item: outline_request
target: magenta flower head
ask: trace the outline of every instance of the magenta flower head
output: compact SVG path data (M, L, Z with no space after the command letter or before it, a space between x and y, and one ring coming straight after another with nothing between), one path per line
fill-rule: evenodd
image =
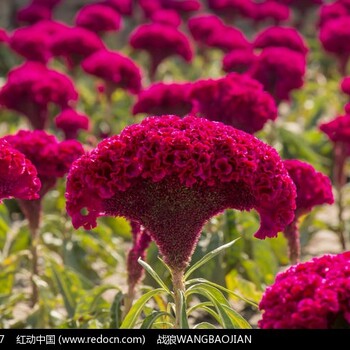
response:
M165 8L166 9L173 9L180 13L186 14L186 13L198 11L201 7L201 2L198 0L160 0L161 7Z
M338 19L329 21L322 26L320 32L319 37L324 49L328 52L335 55L337 57L339 64L339 69L340 73L344 76L346 75L346 68L350 55L350 25L349 27L350 16L346 16Z
M33 24L38 22L42 20L50 20L52 17L52 10L48 7L33 3L29 5L18 10L16 17L18 22L21 22L29 24Z
M341 82L341 91L345 94L346 94L350 96L350 76L343 78L343 80Z
M151 63L150 74L154 78L158 65L165 59L170 56L176 55L182 57L185 61L189 62L192 60L193 52L189 41L185 35L175 28L157 23L150 24L144 24L139 26L131 33L130 40L130 44L133 48L147 51L151 57Z
M32 4L43 6L48 8L51 9L55 8L58 4L62 2L62 0L32 0Z
M9 41L9 37L5 29L1 28L0 29L0 44L3 43L7 43Z
M340 2L339 1L337 2L332 3L328 4L325 4L320 8L319 25L321 27L327 23L328 21L335 20L341 17L349 16L350 15L350 11L348 11L346 7Z
M46 64L52 56L51 54L49 45L50 41L50 36L45 32L41 30L37 29L35 25L28 27L20 28L14 31L9 41L11 49L28 60L40 62Z
M264 30L257 35L255 39L253 44L255 48L264 49L270 47L284 47L300 53L306 55L308 51L307 45L304 39L300 33L294 28L284 27L276 27L270 27Z
M149 115L172 115L185 116L191 111L192 105L190 95L192 84L188 83L157 83L152 85L148 88L140 92L138 99L133 108L133 114L145 113Z
M350 103L347 103L344 108L347 115L350 115Z
M230 73L228 72L246 73L253 65L256 59L256 57L254 53L251 49L244 49L240 50L235 50L226 54L223 59L223 69L224 71Z
M306 64L305 55L283 47L265 48L257 58L252 68L250 73L252 77L260 82L264 86L265 90L272 94L278 103L283 100L289 100L292 90L301 88L304 83L304 78L306 70Z
M52 103L61 108L67 108L71 101L77 101L78 95L72 82L68 76L50 69L39 63L33 62L28 62L10 71L6 84L0 90L0 106L19 112L26 116L34 129L44 129L48 120L49 106Z
M327 176L322 173L315 170L310 164L297 160L285 160L284 164L291 178L296 186L297 193L295 217L292 223L291 223L285 228L284 233L288 241L290 258L293 264L294 263L298 262L300 257L300 241L298 223L300 216L308 213L316 206L326 204L333 204L334 200L331 181Z
M252 1L242 0L208 0L208 7L222 16L232 20L238 17L245 17L252 18L254 11L254 4Z
M339 116L329 122L321 124L320 126L320 130L324 132L328 137L331 141L335 143L338 142L346 143L350 145L350 116L346 115L344 116Z
M142 77L140 68L135 64L133 60L119 53L105 50L100 50L89 57L82 62L82 67L84 71L100 78L105 81L107 93L109 96L116 88L121 88L126 90L133 94L137 94L140 90Z
M277 108L274 100L263 88L261 84L247 76L243 76L235 73L233 73L225 77L218 79L200 80L194 83L191 92L191 98L193 106L191 113L214 121L218 121L252 134L262 129L268 120L275 120L277 117Z
M105 215L122 216L135 221L144 227L158 246L167 264L175 271L181 271L187 266L200 235L204 223L212 217L227 208L242 210L256 209L261 219L261 226L255 235L259 238L274 237L293 219L295 206L295 187L275 150L254 137L228 126L192 116L181 119L175 116L147 117L143 122L126 128L121 134L102 141L97 148L74 163L68 177L66 196L67 200L67 210L72 219L75 228L82 226L87 229L95 227L97 217Z
M207 41L210 36L224 27L223 21L218 17L214 15L204 14L206 15L202 15L190 18L188 21L188 27L194 40L201 44L207 44Z
M290 12L289 7L283 4L272 1L264 1L266 2L258 3L254 4L254 10L252 18L257 22L270 21L277 25L284 21L288 20L290 17Z
M72 109L64 109L60 114L56 116L55 120L55 124L57 128L61 129L65 135L65 139L77 139L79 130L89 130L90 124L90 120L87 116L76 111Z
M37 130L33 131L20 130L17 134L7 136L2 139L6 141L14 148L25 155L30 160L37 170L39 178L42 184L40 195L41 197L56 184L56 179L64 176L68 171L73 161L80 157L84 152L84 151L80 143L74 140L59 142L56 137L45 132Z
M12 198L16 198L28 200L33 200L39 198L38 192L39 192L41 185L39 178L37 176L37 171L31 162L21 153L13 148L4 140L0 140L0 204L3 199Z
M259 307L263 311L262 320L259 321L259 327L265 329L320 329L349 328L350 324L350 252L337 255L327 255L293 266L284 272L278 274L275 282L272 286L268 287L260 303Z
M251 47L251 45L247 39L241 31L237 28L231 27L225 25L213 32L208 38L206 43L208 46L217 48L225 52L228 52L239 49L247 49Z
M160 3L160 0L148 1L150 0L139 0L138 3L138 5L142 10L146 18L149 18L153 15L152 14L159 10L163 9L163 8Z
M176 28L180 26L181 22L181 18L178 13L174 10L165 10L161 9L154 12L151 16L151 18L152 22L171 26Z
M106 5L112 8L122 15L127 16L131 16L133 12L133 0L103 0L101 3L104 5Z
M106 32L114 31L118 31L121 27L122 22L120 14L110 7L102 4L90 4L84 6L77 14L75 20L75 24L79 27L87 29L99 34Z
M77 27L73 27L63 31L57 34L53 39L51 44L51 48L52 54L56 57L60 57L64 58L67 67L71 69L75 67L80 64L82 60L88 57L94 53L105 48L105 46L101 39L95 33L88 30L84 28Z

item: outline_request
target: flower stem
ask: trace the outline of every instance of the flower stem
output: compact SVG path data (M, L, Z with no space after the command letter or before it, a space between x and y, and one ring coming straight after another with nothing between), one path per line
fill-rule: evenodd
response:
M181 291L185 293L184 276L184 271L182 270L172 270L172 278L174 295L175 307L176 318L174 328L176 329L180 329L181 308Z
M128 291L126 295L125 294L124 302L123 319L124 319L126 315L127 315L131 308L135 297L135 285L130 285L129 283Z
M32 287L31 304L32 308L38 302L39 296L38 288L35 282L35 278L38 274L38 230L34 228L35 229L31 228L31 235L32 239L31 246L32 268L31 273L31 283Z
M298 225L298 219L297 217L285 228L284 233L284 234L288 242L289 252L289 256L290 260L293 265L300 262L300 237Z

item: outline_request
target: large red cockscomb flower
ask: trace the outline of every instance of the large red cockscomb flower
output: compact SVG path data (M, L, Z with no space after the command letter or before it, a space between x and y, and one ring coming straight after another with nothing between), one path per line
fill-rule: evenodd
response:
M122 15L127 16L131 16L133 12L133 0L103 0L101 3L108 6L112 8Z
M181 18L178 13L174 10L165 10L161 9L156 11L149 17L152 21L152 22L171 26L176 28L180 26L181 22Z
M13 148L4 140L0 140L0 205L3 199L11 198L15 198L27 200L33 200L39 198L38 192L41 186L40 180L37 176L37 171L31 162L21 153Z
M194 83L191 92L191 98L193 106L191 113L214 121L218 121L250 133L254 133L262 129L268 120L275 120L277 117L277 108L274 100L263 88L261 84L247 76L243 76L233 73L223 78L217 79L201 80Z
M17 21L29 24L33 24L38 22L42 20L50 20L52 17L52 11L49 7L38 4L33 4L33 3L29 5L18 10L16 17Z
M337 142L341 142L346 143L350 145L350 116L346 115L344 116L339 116L334 119L331 121L320 125L320 130L324 132L332 142L336 143Z
M1 28L0 29L0 43L7 43L9 40L9 36L6 31L5 29Z
M95 3L97 4L93 4L85 5L77 14L75 20L75 24L80 27L90 30L98 34L111 31L117 31L121 28L122 22L120 14L110 7L105 5Z
M191 85L190 83L158 83L152 85L148 88L140 92L138 99L133 108L133 114L144 113L151 115L172 115L185 116L192 110L192 104L190 99Z
M289 19L290 17L290 11L288 6L272 1L264 1L266 2L254 4L254 12L252 13L252 17L256 22L271 21L276 25L280 24L280 23Z
M297 160L285 160L284 164L291 178L296 186L297 193L295 217L292 223L291 223L285 228L284 233L288 241L289 247L289 255L292 263L298 262L300 257L300 238L299 234L298 221L301 216L308 213L316 206L324 204L333 204L334 200L331 181L327 176L320 172L317 172L310 164Z
M259 322L259 327L265 329L319 329L350 328L350 252L337 255L327 255L293 266L284 272L278 274L275 283L266 290L260 303L259 308L263 311L262 318Z
M256 59L256 57L254 53L251 49L248 49L244 50L236 50L228 53L224 56L223 61L223 69L225 72L229 72L246 73L253 65Z
M94 33L84 28L77 27L73 27L63 31L54 36L51 44L51 48L52 54L56 57L63 57L68 68L72 69L73 68L80 64L82 60L88 57L97 51L101 50L105 48L103 41Z
M341 81L341 91L346 94L350 96L350 76L346 77Z
M290 99L290 94L292 90L301 88L304 83L304 78L306 70L306 64L305 55L296 52L287 48L279 47L265 48L255 61L250 73L252 77L262 83L265 89L274 96L277 102Z
M284 47L300 53L306 55L308 51L307 45L304 39L300 33L294 28L284 27L280 27L274 26L266 29L259 33L256 37L253 44L255 48L264 49L270 47Z
M50 103L55 104L62 108L67 108L70 102L77 100L78 94L75 89L73 83L68 76L50 69L39 63L33 62L27 62L21 66L13 69L8 75L7 81L0 91L0 105L21 113L25 115L35 129L44 129L47 123Z
M337 57L339 64L339 70L342 75L346 76L346 70L347 64L349 60L350 54L350 16L345 16L347 17L342 17L335 20L331 20L325 23L321 28L319 35L319 37L324 49L328 52L333 54Z
M323 5L320 10L319 21L319 26L321 27L329 21L339 19L337 18L348 16L350 15L350 13L346 7L341 3L339 1L337 2Z
M67 210L76 228L83 226L87 229L95 227L97 217L105 215L122 216L139 223L144 227L158 246L166 262L173 271L181 272L187 266L200 235L204 223L212 217L227 208L242 210L256 209L261 219L261 226L255 235L259 238L273 237L293 220L295 205L295 187L276 151L270 146L250 135L223 124L194 117L161 116L148 118L139 124L127 127L121 134L102 141L97 148L74 163L68 176L66 196L67 200Z
M212 10L216 12L220 15L229 19L232 20L237 17L245 17L252 18L254 11L254 5L252 1L242 0L208 0L208 7Z
M228 52L239 49L247 49L251 47L251 45L247 39L244 35L239 29L232 27L224 25L213 32L208 38L206 42L207 46L218 48L225 52Z
M82 62L82 68L88 73L98 77L104 80L106 85L106 92L109 97L115 89L120 88L124 89L136 95L140 90L142 85L141 84L142 77L140 68L130 58L119 53L105 50L101 50L90 56Z
M57 128L61 129L65 135L65 139L77 139L78 133L81 130L89 130L90 122L90 118L85 115L80 113L75 110L71 109L64 109L60 114L56 116L55 120L55 124Z
M169 56L176 55L180 56L188 62L192 60L193 55L191 46L189 41L185 35L175 28L157 23L153 23L151 24L145 24L138 27L133 31L130 37L130 45L135 49L139 49L147 51L151 56L151 61L150 76L153 78L160 63Z

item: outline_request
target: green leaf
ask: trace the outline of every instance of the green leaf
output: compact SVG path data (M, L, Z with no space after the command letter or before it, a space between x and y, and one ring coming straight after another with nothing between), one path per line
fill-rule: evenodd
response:
M124 296L122 292L118 292L115 296L110 310L111 319L110 326L111 329L119 329L122 322L122 314L121 307Z
M185 296L184 292L180 290L179 292L180 294L180 328L183 329L189 329L188 319L187 318L186 309L187 309Z
M172 272L170 268L160 256L157 256L158 259L169 273L171 276Z
M216 256L224 250L232 246L239 238L236 239L230 242L215 249L207 254L192 266L189 268L185 274L184 278L186 281L188 277L196 270L207 262L214 258Z
M139 257L138 262L153 278L167 293L171 294L171 292L169 289L160 277L153 269L152 267L140 258Z
M128 329L133 328L138 318L141 313L143 308L148 301L154 296L160 294L164 292L164 288L157 288L159 289L152 290L141 296L134 304L126 316L120 328L123 329Z
M198 324L193 327L193 329L215 329L217 328L213 325L207 322L202 322Z
M161 311L156 311L152 313L145 318L141 326L141 329L151 329L156 320L161 317L168 317L173 318L173 316L167 312Z
M230 316L230 318L234 325L234 328L239 329L250 329L252 328L250 324L238 313L230 307L229 307L226 305L222 305L223 307Z

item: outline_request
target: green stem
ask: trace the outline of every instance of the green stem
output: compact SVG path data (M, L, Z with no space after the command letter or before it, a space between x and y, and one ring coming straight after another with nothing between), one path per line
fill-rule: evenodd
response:
M39 299L39 295L38 288L35 282L35 278L38 274L38 230L34 228L31 228L31 235L32 239L31 246L32 268L31 273L31 281L32 289L31 302L31 306L34 307L36 303L37 303Z
M184 271L182 270L172 270L172 278L174 295L176 319L175 318L175 323L174 328L176 329L180 329L181 308L181 291L185 293L184 276Z

